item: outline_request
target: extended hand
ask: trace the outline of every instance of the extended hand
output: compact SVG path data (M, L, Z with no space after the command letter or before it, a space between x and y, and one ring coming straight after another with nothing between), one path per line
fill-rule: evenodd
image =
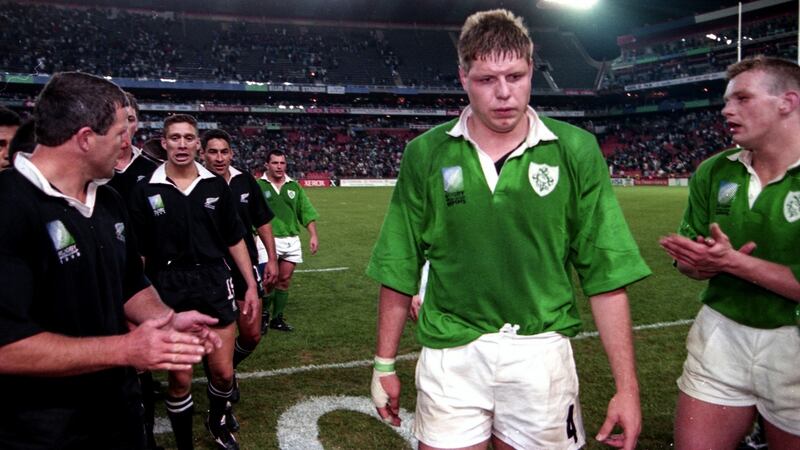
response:
M633 450L636 446L637 441L641 430L641 413L638 393L618 392L609 402L606 418L595 439L608 445L626 450ZM611 434L615 425L619 425L623 432L618 434Z
M173 323L178 319L173 311L161 317L145 321L123 337L125 344L123 348L127 356L128 364L138 369L145 370L190 370L192 364L199 363L206 349L203 340L194 333L178 330Z
M399 397L401 389L401 384L399 379L394 372L380 372L374 369L371 386L371 394L378 413L384 422L388 423L394 426L399 426L401 422L399 415Z

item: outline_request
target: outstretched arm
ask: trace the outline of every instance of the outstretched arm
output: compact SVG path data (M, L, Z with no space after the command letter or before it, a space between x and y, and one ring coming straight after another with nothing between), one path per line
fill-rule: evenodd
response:
M634 449L641 430L641 414L638 383L636 374L631 321L627 294L624 288L590 297L593 316L605 351L607 355L615 382L616 392L609 403L606 418L595 439L612 446L630 450ZM619 425L624 430L622 434L611 434L615 425Z

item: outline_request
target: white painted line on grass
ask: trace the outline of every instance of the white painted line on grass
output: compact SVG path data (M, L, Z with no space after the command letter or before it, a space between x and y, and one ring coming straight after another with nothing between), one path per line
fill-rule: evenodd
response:
M335 268L313 269L307 269L295 270L294 273L302 273L321 272L325 272L342 271L349 270L349 267L333 267Z
M373 365L373 359L359 360L340 363L318 364L261 371L247 372L241 372L237 373L237 379L258 379L321 370L354 368L359 367L367 367ZM650 324L640 325L633 327L634 331L653 329L658 329L691 324L694 319L686 319L669 322L661 322ZM406 354L397 356L397 361L403 361L414 360L418 358L420 352L413 352ZM598 337L600 333L596 332L586 332L580 333L572 339L578 340L595 337ZM200 383L206 383L205 377L197 377L192 381Z
M372 358L367 360L358 360L341 363L317 364L263 371L247 372L241 372L236 375L238 379L258 379L321 370L363 367L371 366L373 362ZM686 325L693 323L693 319L685 319L669 322L663 322L634 326L633 331L668 328L670 327ZM161 417L156 417L154 432L158 434L169 432L172 430L168 419ZM396 360L401 361L416 360L419 356L419 351L397 356ZM599 332L586 332L580 333L572 339L578 340L595 337L599 336ZM206 377L197 377L192 380L196 383L206 383ZM408 423L408 419L403 421Z

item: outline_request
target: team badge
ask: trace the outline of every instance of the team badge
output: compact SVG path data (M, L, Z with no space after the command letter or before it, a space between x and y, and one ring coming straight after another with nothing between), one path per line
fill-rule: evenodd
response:
M139 175L138 177L137 175L137 179L136 181L138 182L145 178L145 176L143 175Z
M739 185L735 183L723 180L720 183L720 187L718 192L718 196L717 200L719 205L727 205L731 203L737 192Z
M292 190L287 190L287 194L289 198L293 200L295 198L296 194L296 192Z
M210 197L205 199L205 203L204 206L209 209L214 210L216 205L216 203L219 199L219 197Z
M114 227L115 227L116 238L120 241L124 243L126 242L125 233L125 227L124 223L120 222L116 223L115 223Z
M543 164L531 163L529 167L529 180L535 192L542 198L552 192L558 183L559 175L559 167Z
M785 200L783 209L785 218L788 222L792 223L800 219L800 191L790 191L787 195Z
M249 193L244 193L240 195L240 202L243 203L248 203Z
M55 250L58 255L59 261L61 264L79 257L80 253L74 238L63 223L59 220L49 222L46 226Z
M147 197L150 204L154 214L154 216L159 216L165 214L165 206L162 198L159 194Z
M265 199L269 200L270 199L272 195L270 191L268 190L267 190L263 192Z
M460 166L442 167L443 186L445 193L445 199L447 206L451 206L466 203L466 198L464 188L464 180L463 171Z

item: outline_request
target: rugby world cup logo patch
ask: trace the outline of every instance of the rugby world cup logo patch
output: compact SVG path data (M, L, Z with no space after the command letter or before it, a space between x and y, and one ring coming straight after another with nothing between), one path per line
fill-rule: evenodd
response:
M727 205L731 203L735 196L737 192L739 185L735 183L724 180L720 182L720 187L718 192L718 196L717 200L719 204L723 205Z
M559 167L545 164L531 163L529 167L529 180L533 189L540 197L544 197L553 191L557 185L559 177Z
M792 223L800 219L800 191L790 191L787 195L785 200L783 209L785 218L788 222Z
M153 211L154 216L159 216L165 214L165 206L162 198L159 193L148 197L148 200Z
M74 238L63 223L59 220L48 222L46 226L49 235L61 264L80 257L80 252Z
M464 182L463 171L460 166L442 167L443 186L445 194L445 199L447 206L452 206L458 204L462 204L466 203L466 199L464 189Z
M720 215L729 215L730 213L731 205L735 197L739 187L739 184L724 180L721 180L719 186L717 198L717 204L715 210L715 214Z

